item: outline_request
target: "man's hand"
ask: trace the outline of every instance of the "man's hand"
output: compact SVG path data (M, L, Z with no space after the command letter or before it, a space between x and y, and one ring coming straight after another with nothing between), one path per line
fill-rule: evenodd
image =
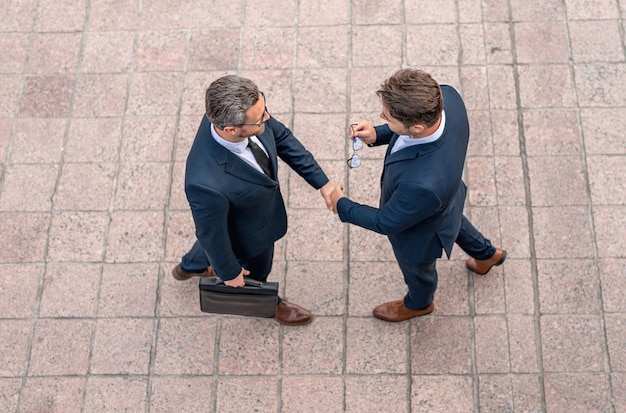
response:
M340 198L342 198L346 196L342 185L337 185L334 189L330 196L332 208L332 210L336 215L337 213L337 204Z
M324 199L327 207L329 210L334 212L330 197L331 194L335 188L335 185L330 182L329 182L320 188L320 192Z
M250 271L242 267L242 270L238 276L231 280L224 281L224 284L228 286L235 287L241 287L245 285L244 276L250 275Z
M362 120L357 123L351 124L350 127L350 138L352 141L355 137L359 137L365 144L373 144L376 140L376 132L373 126L366 120Z

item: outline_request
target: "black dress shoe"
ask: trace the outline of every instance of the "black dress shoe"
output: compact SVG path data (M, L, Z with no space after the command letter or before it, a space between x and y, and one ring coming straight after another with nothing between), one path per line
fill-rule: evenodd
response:
M484 260L477 260L473 258L468 259L466 263L466 267L472 271L478 274L482 275L487 274L492 267L501 265L505 260L508 253L504 250L496 247L496 252L491 258Z

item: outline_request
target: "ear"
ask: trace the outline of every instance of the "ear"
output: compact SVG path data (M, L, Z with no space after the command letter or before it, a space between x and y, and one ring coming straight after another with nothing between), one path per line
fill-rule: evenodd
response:
M409 131L412 137L419 137L424 131L426 129L425 125L421 124L416 124L409 127Z
M237 127L235 126L225 126L223 130L226 134L233 135L237 135Z

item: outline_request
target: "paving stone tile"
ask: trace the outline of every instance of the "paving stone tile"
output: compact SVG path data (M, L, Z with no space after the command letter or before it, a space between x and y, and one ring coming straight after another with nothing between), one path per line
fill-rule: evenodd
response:
M519 136L520 132L520 123L516 112L509 110L490 110L493 138L493 154L500 156L520 156Z
M150 387L150 412L167 413L174 411L205 411L207 407L212 405L212 392L207 390L212 389L214 378L211 376L184 377L177 376L173 377L156 377L152 379Z
M241 58L244 66L249 69L288 69L293 68L296 45L296 30L292 27L287 28L256 28L243 31Z
M326 27L313 26L298 30L296 63L298 67L331 67L344 68L348 66L350 32L346 26Z
M626 371L626 361L622 356L626 351L626 314L606 314L605 317L608 351L611 369L613 371Z
M449 65L453 66L457 65L459 52L458 45L458 37L455 26L451 24L421 24L407 27L406 32L406 59L408 64L412 66L430 65L441 66Z
M490 108L499 110L506 109L516 109L516 96L517 94L514 87L512 87L514 78L512 70L509 65L489 65L487 68L488 84L489 90ZM496 123L492 118L492 123Z
M41 32L67 31L70 32L83 30L85 25L87 5L85 0L74 1L70 0L43 0L39 2L39 7L35 24L35 30Z
M626 157L622 156L587 156L587 165L591 195L591 200L594 205L626 205L626 193L623 191L616 191L615 188L624 188L626 185Z
M495 21L509 21L509 13L506 0L486 0L482 2L482 15L484 20L492 22Z
M82 72L93 73L108 73L106 72L120 73L127 72L130 68L133 55L133 47L135 40L134 32L120 31L114 32L88 32L84 41L83 56L80 68ZM91 14L94 14L94 5L92 4ZM120 7L122 2L118 2Z
M460 25L458 31L460 39L460 45L463 51L460 58L463 65L484 65L486 62L486 56L488 52L498 48L494 43L492 39L488 39L485 35L484 25L476 23L466 23ZM486 47L487 44L491 47Z
M507 317L509 354L511 367L510 368L512 372L521 373L534 373L538 372L537 348L537 343L534 315L520 315L514 314Z
M106 262L112 263L121 262L142 262L155 260L162 255L163 217L162 212L148 211L144 212L126 211L112 213L107 244Z
M73 111L74 116L90 118L107 116L112 117L123 116L125 107L127 92L128 74L92 74L88 73L80 76L77 81L76 92Z
M582 152L580 136L580 129L575 112L570 110L558 110L543 109L525 111L523 115L524 135L524 144L526 151L529 156L567 156L578 155Z
M497 203L497 195L495 177L495 170L494 159L491 157L471 157L466 160L465 176L465 181L468 187L468 192L467 197L471 206L495 206Z
M506 317L489 315L485 316L477 316L474 320L476 335L476 359L477 371L480 373L502 373L509 372L510 368L507 323Z
M304 112L324 113L331 112L340 112L346 109L346 71L343 69L297 69L295 73L293 97L295 111Z
M304 412L308 411L323 412L349 411L344 409L344 400L343 385L341 377L307 377L289 376L283 378L281 383L282 395L282 411L294 411ZM319 397L323 394L323 400Z
M171 186L170 190L168 207L171 212L173 210L178 211L183 210L188 212L189 206L185 193L184 187L185 171L186 164L182 162L174 162L173 165Z
M478 389L481 411L515 411L511 381L511 377L502 375L488 374L479 374L479 380Z
M564 207L536 207L532 208L535 245L537 258L584 258L593 256L592 237L587 207L579 206L568 206Z
M547 374L544 379L546 406L547 410L561 410L571 412L606 411L611 409L609 398L609 387L604 374L593 374Z
M624 53L620 41L619 21L611 21L603 20L601 21L572 21L568 23L571 41L573 58L575 62L624 62Z
M167 188L161 182L169 181L170 173L169 164L163 163L134 162L132 163L122 163L119 167L117 184L114 207L117 210L133 210L137 211L150 210L162 210L166 203L167 193Z
M466 317L444 317L428 316L414 319L413 318L410 335L411 370L412 374L427 375L439 374L444 375L460 375L469 374L471 370L471 354L470 344L472 340L469 328L470 319Z
M25 77L20 112L20 116L27 117L62 118L69 115L71 97L74 84L74 79L72 75L42 75L42 76Z
M283 192L289 193L288 202L288 206L295 209L304 208L326 211L328 215L332 215L339 222L338 215L334 215L331 211L327 209L326 203L319 190L316 190L310 185L294 171L289 168L289 179L280 179L283 183ZM329 179L330 183L343 185L343 165L344 159L338 161L336 160L330 161L318 160L318 163L325 172ZM287 184L287 191L284 189ZM283 170L287 173L287 168Z
M288 375L339 375L344 369L344 353L345 343L344 337L345 331L343 317L320 317L314 312L314 319L312 323L306 326L293 328L285 328L283 334L282 355L282 373Z
M609 206L605 207L593 207L593 216L595 228L596 240L598 248L598 256L609 258L615 257L622 258L626 258L626 237L623 236L626 232L626 207L622 206L616 206L614 207Z
M624 80L626 73L626 64L622 62L620 63L601 63L595 63L574 65L575 80L579 103L581 106L594 107L605 107L624 106L626 102L626 87Z
M277 410L277 396L278 385L276 379L272 377L252 377L241 376L237 377L229 377L225 378L218 383L217 394L216 411L252 411L267 412Z
M397 300L404 297L407 292L407 288L400 270L396 261L391 262L350 262L349 287L349 312L350 316L359 316L372 317L372 310L377 306L386 302Z
M36 321L28 371L29 376L83 375L87 373L90 353L92 332L94 321L81 319L41 319Z
M172 154L177 123L176 117L171 116L144 116L140 117L125 117L123 127L123 138L121 148L120 158L122 161L139 162L143 162L170 161Z
M415 375L411 377L412 381L411 386L411 412L421 413L450 410L460 413L466 413L473 412L474 400L472 386L472 377L465 375L446 375L442 376L422 375Z
M218 29L200 29L192 31L189 46L189 59L187 69L193 71L222 70L235 70L237 66L239 50L239 41L240 31L228 28ZM230 53L222 53L225 49L230 51Z
M138 317L153 317L155 313L159 270L157 264L105 264L102 273L102 277L98 299L98 317L121 317L125 316Z
M626 287L626 260L622 259L602 259L598 261L599 275L601 283L603 310L610 313L619 312L626 312L626 304L622 298L622 293Z
M497 267L490 270L488 274L484 276L472 274L474 281L474 303L476 314L503 314L506 310L505 281L504 267ZM511 266L506 263L506 267Z
M516 157L494 157L496 193L497 193L497 205L520 206L525 205L526 201L525 187L523 166L521 160Z
M178 262L164 264L162 268L163 273L159 291L160 295L160 302L158 308L158 313L159 317L194 316L207 315L200 311L198 283L197 279L182 282L174 279L170 272Z
M215 337L217 321L215 317L206 317L202 318L161 318L158 328L158 336L154 366L154 373L158 375L173 375L177 374L192 375L211 375L214 371L214 347L216 343L212 340L207 340L207 337ZM222 341L220 349L225 345ZM238 357L237 353L232 357Z
M351 10L351 4L347 2L339 2L332 0L314 0L298 4L298 27L317 26L329 26L347 24L350 22Z
M458 14L458 18L460 22L466 23L470 22L475 23L479 23L483 21L482 6L482 0L466 0L457 4Z
M9 144L11 140L13 120L6 118L4 119L0 119L0 163L4 163L7 159L7 156L9 148Z
M308 309L315 315L343 315L346 304L344 285L344 269L342 263L336 262L321 263L317 262L294 262L288 264L285 282L285 297Z
M437 315L468 315L470 310L469 303L468 279L464 265L456 260L448 260L444 258L437 261L438 284L434 299ZM402 274L398 271L398 278Z
M270 114L287 126L292 126L291 115L293 111L294 103L294 92L293 90L295 82L292 75L292 71L282 70L254 70L242 72L242 76L252 79L264 93L266 98L267 108Z
M493 145L492 126L490 112L487 110L468 110L468 115L470 126L470 136L467 151L467 157L478 156L488 156L493 155Z
M24 1L12 1L9 6L5 8L3 12L0 16L0 26L3 27L3 31L14 31L27 32L32 30L38 5L38 2L34 0L26 0Z
M27 320L0 320L0 336L3 350L0 356L0 376L5 377L20 377L24 375L26 370L29 352L32 323Z
M186 57L185 55L186 51L187 35L185 31L178 30L160 31L152 31L146 30L140 32L138 37L134 60L137 71L180 71L184 70Z
M582 128L584 136L585 147L587 155L598 154L626 154L626 140L623 139L623 131L626 126L626 111L620 108L582 108L580 112ZM602 121L610 117L613 121L609 123Z
M620 373L615 373L610 375L612 392L613 397L612 401L615 407L616 411L622 411L626 409L626 374Z
M45 74L58 73L62 74L73 73L77 70L81 45L81 39L82 35L79 33L38 33L33 36L28 64L26 69L27 73Z
M343 243L343 230L341 225L337 225L336 218L325 209L307 210L288 210L289 230L288 230L290 241L287 245L286 257L290 260L299 261L341 261L343 256L342 241ZM316 242L316 248L310 248L311 242Z
M331 160L336 162L326 164L328 165L324 169L327 174L343 172L343 164L336 161L344 161L345 156L344 151L345 145L348 145L348 128L345 123L345 116L338 114L317 114L299 113L294 115L292 132L298 139L313 155L318 162L324 160Z
M398 0L394 0L383 3L379 0L354 0L352 3L352 23L356 25L393 24L398 24L402 23L402 2Z
M345 412L360 412L369 410L382 411L408 411L408 401L406 395L410 387L410 383L406 377L396 376L378 375L362 376L350 376L346 378L346 395Z
M106 163L118 160L118 151L121 135L121 118L83 118L71 120L67 139L64 148L64 162L90 162L94 161Z
M504 283L506 303L506 309L507 313L520 314L533 314L535 310L534 305L534 289L531 265L529 259L517 259L509 256L505 262L504 273Z
M0 381L0 409L3 411L17 411L17 406L18 406L21 388L22 378L2 378Z
M557 0L529 0L531 1L517 2L511 2L511 10L513 21L547 21L562 20L566 19L564 2Z
M397 67L356 67L350 70L349 77L350 90L349 91L349 102L352 114L351 117L351 122L356 122L362 118L362 115L357 115L358 112L365 112L375 114L367 119L375 125L383 123L379 118L381 107L381 103L375 92L380 88L381 80L387 78L400 68L399 64ZM375 148L369 148L370 150Z
M19 263L38 262L43 261L45 253L48 228L50 224L50 214L46 213L0 213L0 263Z
M52 196L54 192L58 174L58 165L54 164L14 164L7 166L5 173L5 178L0 196L0 210L5 211L36 211L41 212L50 211L52 204Z
M87 164L65 163L63 167L56 192L54 203L54 209L58 211L70 210L79 211L106 211L110 207L116 174L116 165L112 163L93 163Z
M97 262L101 260L104 254L105 240L105 228L108 217L106 212L71 212L61 211L53 214L50 226L50 231L47 255L47 260L57 262L68 261Z
M193 1L189 0L176 1L174 0L146 0L141 2L141 7L140 28L144 30L165 29L183 29L187 28L189 24L191 11L193 7Z
M372 318L354 318L348 319L346 327L346 373L351 374L382 374L389 373L402 374L407 372L407 354L402 350L407 347L409 323L391 323Z
M18 94L20 93L21 85L21 76L7 75L2 77L3 87L0 91L0 116L5 117L12 117L15 113L18 102Z
M280 325L273 319L256 318L250 317L233 316L224 318L221 322L221 334L218 361L218 374L223 375L274 375L278 373L279 367L279 333ZM309 327L303 326L291 328L299 329ZM244 349L255 349L249 352ZM208 367L212 367L212 363L208 363ZM263 353L263 357L257 356ZM265 380L270 381L269 377Z
M130 377L106 377L90 376L87 381L85 392L84 410L89 411L113 411L140 412L145 410L147 382L146 378Z
M0 39L0 52L4 57L2 62L0 62L0 73L7 74L11 74L22 73L24 69L28 53L29 39L29 35L25 33L4 33L2 39ZM5 26L3 23L2 25L3 29ZM2 17L0 17L0 21L2 21Z
M558 21L542 22L533 21L529 22L514 23L517 62L521 64L527 64L568 63L569 58L567 29L564 22ZM536 46L541 44L541 48Z
M490 104L489 97L489 91L487 75L487 68L484 66L468 66L461 69L461 76L463 83L463 95L464 101L468 110L481 110L488 109Z
M16 163L59 163L61 158L63 149L63 141L66 125L66 119L19 119L16 123L16 130L10 155L11 162Z
M100 266L96 264L81 264L49 263L46 268L39 312L39 317L95 317L96 306L101 270Z
M132 78L128 100L127 114L136 116L141 115L149 115L170 116L175 115L178 111L177 104L182 88L182 78L179 74L171 72L151 72L147 73L135 73Z
M155 323L152 318L125 318L123 319L103 319L97 320L92 356L89 371L93 374L147 374L149 370L151 348Z
M530 184L531 199L534 206L556 206L579 205L587 205L588 203L584 166L580 157L530 157L527 159Z
M405 23L412 25L428 23L452 23L456 22L456 3L452 0L444 0L436 3L421 4L413 2L404 3Z
M479 207L475 206L470 208L465 209L464 214L467 219L471 222L473 226L479 230L493 245L498 246L503 245L501 238L501 233L502 229L501 222L505 222L510 219L501 215L499 207ZM494 271L499 271L504 267L496 267Z
M602 345L603 337L599 318L595 316L543 315L540 320L541 326L543 363L546 372L603 372L603 364Z
M40 278L43 270L41 265L18 264L0 265L0 318L30 318L35 315Z
M170 261L180 261L183 255L187 253L196 241L195 228L193 221L192 215L188 209L184 211L170 211L168 215L166 255L166 259Z
M82 411L82 404L84 396L86 381L86 377L77 377L59 376L57 377L40 377L28 378L25 383L20 400L20 411L29 412L57 412L78 413Z
M538 260L537 265L539 288L539 304L543 314L551 313L556 314L562 313L571 314L599 314L600 292L595 263L591 260L570 259L564 260Z
M389 66L396 67L401 64L402 36L403 34L400 26L371 26L358 26L353 29L351 41L352 46L351 59L352 66L356 67L379 66ZM390 53L380 53L381 48ZM413 53L408 55L413 57ZM418 35L417 33L411 35Z
M539 64L541 65L522 65L518 67L520 96L522 107L527 108L572 108L575 104L575 97L571 71L569 66L557 64L551 65Z
M89 17L89 27L90 31L103 31L126 30L133 30L137 28L140 5L139 1L130 1L128 2L116 0L94 0L90 2Z
M567 17L572 20L605 19L617 18L619 14L617 3L609 0L600 0L592 2L588 2L583 0L566 0L565 4L567 11Z

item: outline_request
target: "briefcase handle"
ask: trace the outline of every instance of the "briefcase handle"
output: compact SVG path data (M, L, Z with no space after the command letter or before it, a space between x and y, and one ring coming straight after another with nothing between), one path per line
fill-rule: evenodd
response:
M246 277L244 277L244 281L246 286L251 286L260 288L263 286L263 282ZM220 279L220 283L225 285L224 281Z

